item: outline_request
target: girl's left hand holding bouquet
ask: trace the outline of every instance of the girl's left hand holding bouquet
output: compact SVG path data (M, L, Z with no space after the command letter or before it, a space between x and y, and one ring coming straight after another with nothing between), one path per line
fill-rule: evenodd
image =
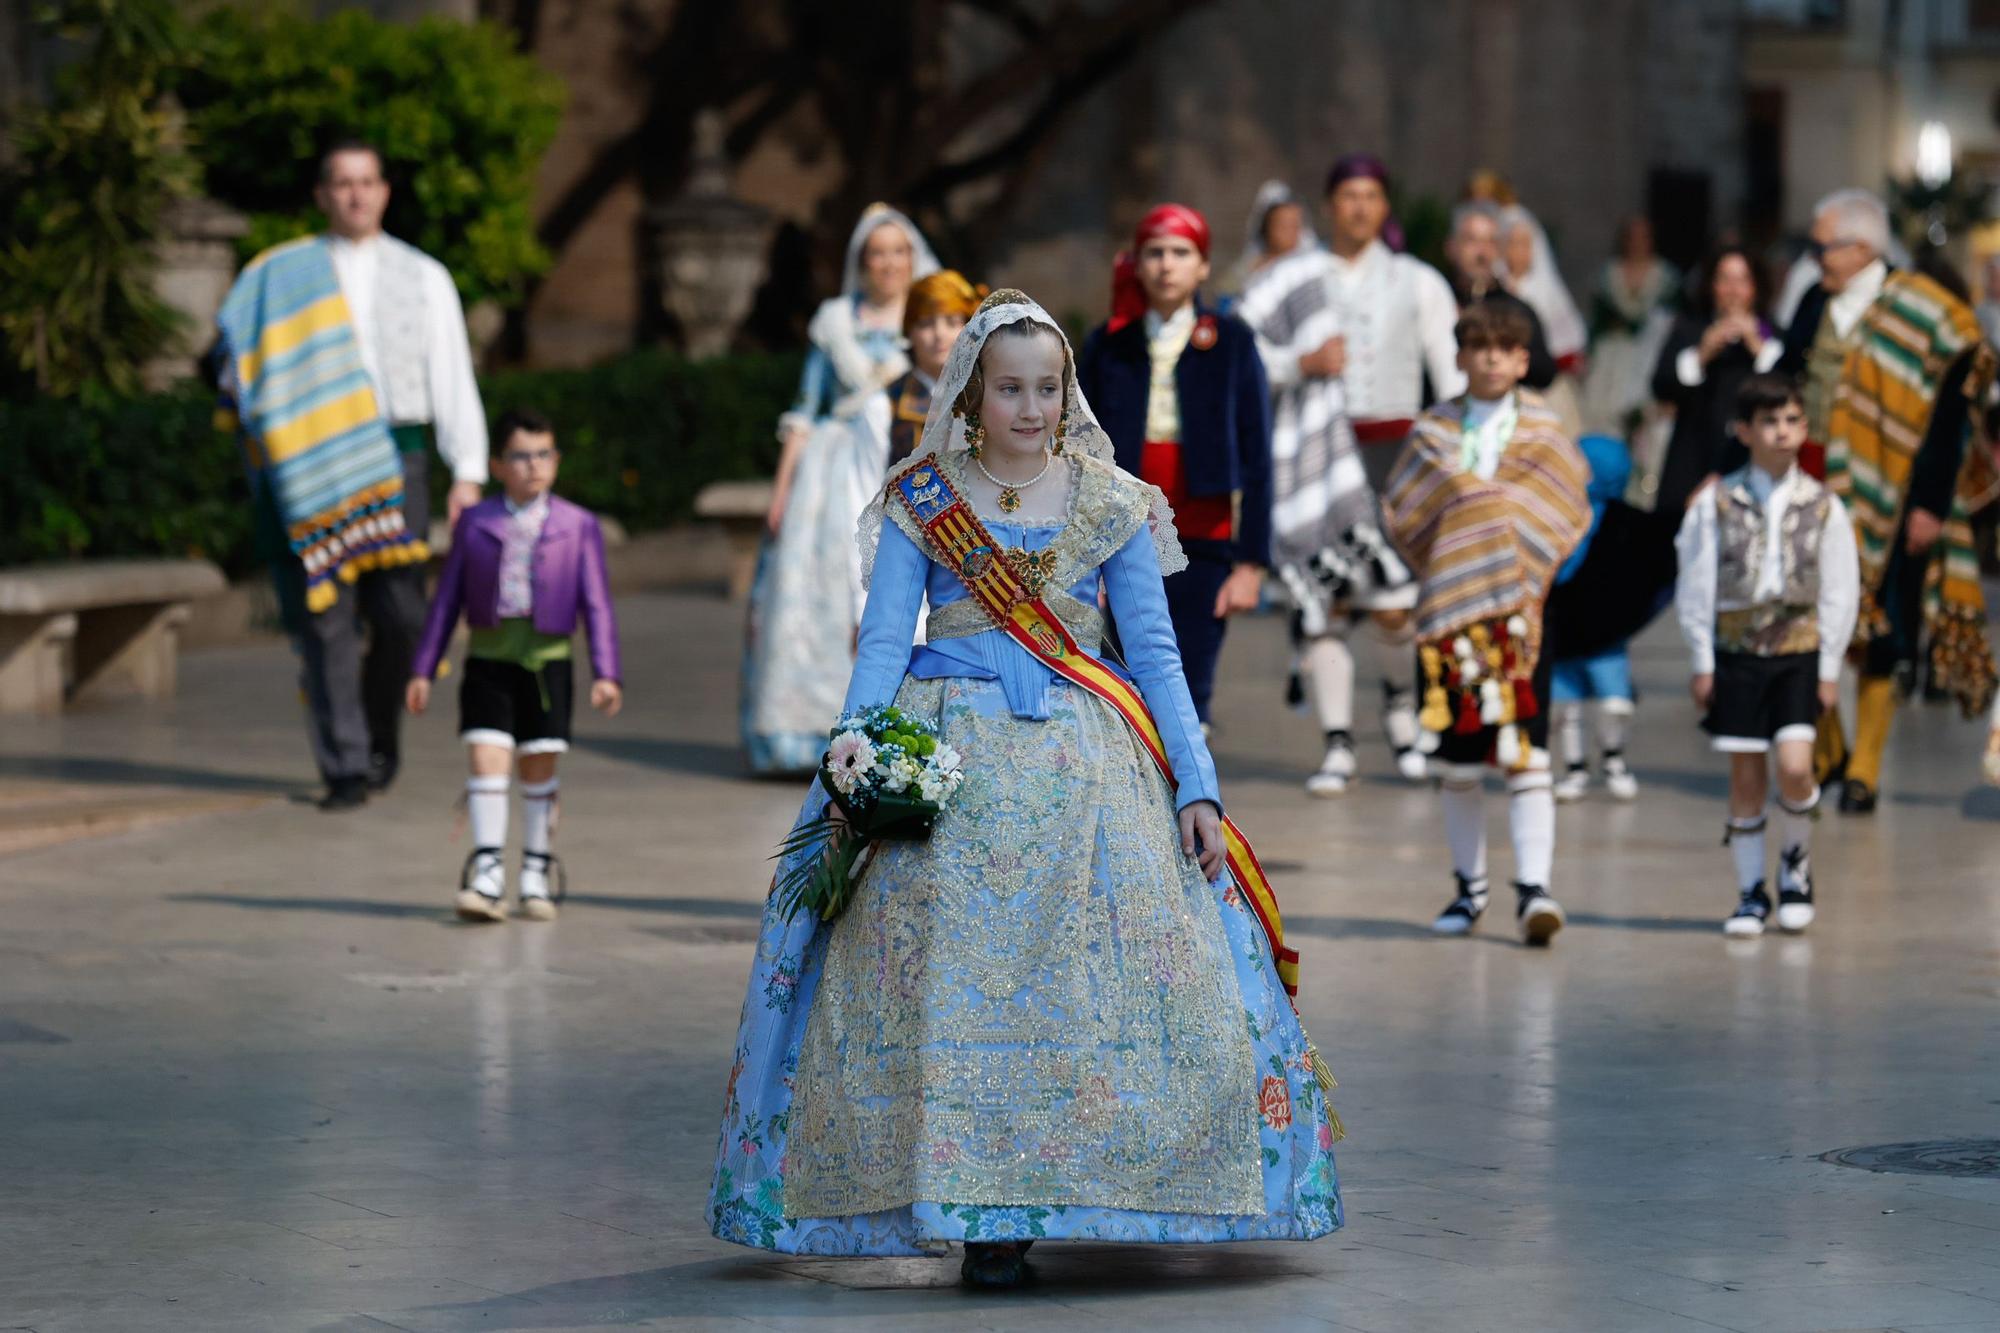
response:
M869 859L863 856L875 843L892 840L919 841L929 838L936 815L964 781L961 755L939 740L935 726L888 703L843 716L833 729L817 778L829 797L823 816L798 826L781 844L774 860L800 856L799 862L775 882L774 890L788 920L805 909L830 922L845 908Z

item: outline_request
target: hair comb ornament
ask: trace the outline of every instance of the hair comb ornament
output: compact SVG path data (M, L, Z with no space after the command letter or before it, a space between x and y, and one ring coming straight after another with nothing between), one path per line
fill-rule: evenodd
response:
M984 299L978 308L980 313L998 306L1031 303L1030 299L1023 291L1013 288L1000 288L991 291Z

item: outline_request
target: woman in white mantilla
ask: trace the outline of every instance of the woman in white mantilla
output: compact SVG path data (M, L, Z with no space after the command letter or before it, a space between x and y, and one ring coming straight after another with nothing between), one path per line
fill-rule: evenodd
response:
M939 742L963 755L965 779L924 842L881 843L844 913L829 923L767 905L731 1070L708 1218L718 1237L781 1253L932 1255L962 1241L967 1281L998 1286L1020 1280L1025 1246L1037 1239L1175 1243L1318 1238L1342 1222L1331 1148L1338 1133L1310 1045L1284 990L1272 944L1223 864L1218 783L1179 664L1162 578L1185 563L1161 494L1113 465L1110 445L1075 386L1073 355L1053 319L1018 291L990 296L953 347L918 449L863 519L861 545L872 580L856 666L839 716L888 702L937 724ZM996 627L906 504L901 478L939 478L982 522L999 554L1091 655L1105 637L1100 590L1175 775L1172 787L1123 714ZM821 815L826 794L814 787L798 825ZM910 647L927 596L928 643Z
M937 270L939 262L912 221L892 208L876 203L863 214L848 243L841 294L822 303L808 327L811 342L797 402L780 420L779 435L783 445L768 522L770 533L752 590L742 692L741 727L750 768L759 773L805 772L815 768L825 747L825 727L838 705L843 664L850 663L864 599L861 566L852 538L860 514L881 491L890 442L867 411L871 400L911 368L902 329L905 301L912 282Z
M1618 230L1614 255L1603 267L1589 313L1590 367L1584 385L1582 406L1585 430L1624 438L1632 435L1651 402L1651 374L1671 329L1681 278L1677 270L1655 253L1651 224L1642 216L1624 219Z

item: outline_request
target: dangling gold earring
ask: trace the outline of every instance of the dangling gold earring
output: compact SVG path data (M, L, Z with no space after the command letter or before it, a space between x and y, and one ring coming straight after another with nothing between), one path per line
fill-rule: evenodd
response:
M983 425L977 413L968 413L965 417L964 435L967 451L972 458L976 459L980 457L984 436Z
M1065 449L1065 444L1070 415L1069 409L1065 407L1061 413L1054 435L1050 452L1055 456L1063 456Z

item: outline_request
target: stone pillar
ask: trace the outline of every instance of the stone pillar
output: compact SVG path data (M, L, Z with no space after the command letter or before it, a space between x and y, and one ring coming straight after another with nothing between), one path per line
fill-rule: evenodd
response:
M196 374L198 360L215 338L215 318L238 269L236 244L249 230L248 220L241 214L211 199L192 199L175 202L167 211L164 236L158 246L154 283L157 294L183 316L185 321L170 346L148 362L143 373L147 387L156 390Z
M735 198L730 187L722 113L709 108L696 118L692 164L686 185L675 200L647 211L646 221L651 234L651 257L659 282L662 306L678 321L687 355L696 361L724 354L750 309L764 272L768 213Z

